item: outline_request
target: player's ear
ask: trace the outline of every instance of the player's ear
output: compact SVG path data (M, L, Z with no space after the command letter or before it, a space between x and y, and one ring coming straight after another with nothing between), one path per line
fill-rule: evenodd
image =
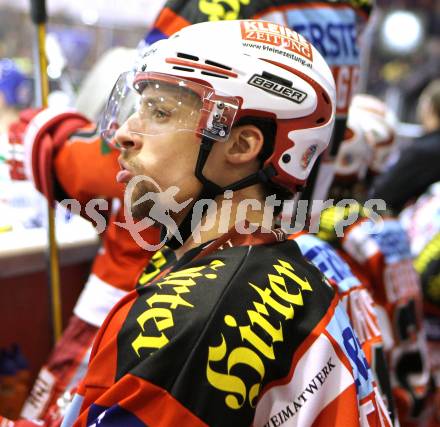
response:
M256 159L261 151L264 143L264 136L260 129L254 125L244 125L233 128L229 139L224 146L225 148L224 154L227 161L234 164L246 163Z

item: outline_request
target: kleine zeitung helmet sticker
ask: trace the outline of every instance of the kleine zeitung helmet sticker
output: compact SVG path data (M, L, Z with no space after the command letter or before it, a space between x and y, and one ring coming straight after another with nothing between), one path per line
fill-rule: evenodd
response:
M305 58L310 61L313 61L312 45L302 36L289 28L274 23L263 21L255 21L245 20L241 22L241 32L243 40L266 43L274 46L286 49Z

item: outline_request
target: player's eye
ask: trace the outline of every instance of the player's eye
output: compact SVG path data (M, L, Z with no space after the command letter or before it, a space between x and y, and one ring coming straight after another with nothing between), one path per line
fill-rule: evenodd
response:
M154 102L146 102L141 102L140 105L139 112L143 117L148 118L155 121L160 123L164 122L170 118L172 112L162 106L158 105Z
M152 113L152 115L156 120L161 121L165 121L170 115L171 114L167 111L159 108L155 108Z

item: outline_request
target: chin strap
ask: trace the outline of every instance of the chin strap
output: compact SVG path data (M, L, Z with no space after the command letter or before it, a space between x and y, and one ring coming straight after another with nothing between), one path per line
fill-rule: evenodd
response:
M267 166L248 176L225 187L221 187L208 179L203 174L203 169L215 141L204 133L202 138L197 160L195 170L195 175L202 184L203 188L187 214L177 229L184 243L188 239L192 231L191 229L193 209L197 202L204 199L213 200L219 195L229 190L235 191L260 183L268 183L272 177L276 175L276 169L271 165ZM166 245L172 249L177 249L183 244L177 239L175 235L167 236L168 230L162 225L161 234L161 240L167 237ZM204 204L202 215L205 214L209 206L208 204Z

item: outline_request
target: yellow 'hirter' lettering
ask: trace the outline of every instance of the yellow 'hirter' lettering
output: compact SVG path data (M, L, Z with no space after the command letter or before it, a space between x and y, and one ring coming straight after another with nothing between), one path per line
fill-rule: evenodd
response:
M145 272L143 272L139 280L139 285L145 285L160 273L160 269L165 265L167 261L165 257L162 252L163 251L158 251L152 256L149 269L153 267L153 271Z
M231 315L226 315L223 320L228 327L238 329L243 345L229 351L225 337L221 334L221 345L209 347L206 374L209 383L215 388L227 393L225 400L226 405L232 409L240 409L247 401L254 408L266 371L265 362L276 359L274 343L283 341L283 324L275 319L277 315L287 320L294 319L294 306L302 306L304 302L302 293L305 291L312 292L313 290L308 280L300 277L295 273L292 264L279 259L277 264L273 266L278 274L268 274L269 287L262 289L251 283L248 284L256 291L262 302L252 301L255 310L247 310L247 314L250 324L238 326L236 319ZM233 367L239 365L247 366L258 374L258 382L247 387L245 381L238 376L231 373ZM223 361L226 362L227 371L223 373L215 370L214 366ZM259 332L260 328L268 334L263 336ZM286 285L286 279L290 279L290 283ZM269 314L269 306L274 314ZM292 287L292 281L296 286ZM270 337L269 343L266 337ZM293 290L297 292L288 292Z
M201 12L207 15L209 21L228 20L234 20L238 18L240 13L241 5L247 5L251 2L249 0L199 0L199 8ZM224 5L223 4L227 5L227 9Z
M211 368L211 362L217 362L222 360L225 356L227 352L227 346L223 334L221 334L222 341L219 346L209 347L208 354L208 361L206 373L208 381L218 389L222 391L229 392L225 399L227 405L233 409L238 409L242 407L246 400L247 390L245 382L237 376L230 373L233 367L241 364L247 366L256 372L259 377L259 381L250 387L249 396L250 401L253 402L258 395L261 383L265 374L265 367L260 357L252 350L246 347L239 347L234 349L230 354L228 358L227 369L227 373L225 374L218 372Z
M165 287L171 287L175 294L164 294L157 292L145 300L149 308L148 308L137 317L137 322L142 330L132 343L132 347L138 357L141 357L140 350L145 349L156 350L161 348L170 341L163 331L174 327L173 311L179 307L194 308L194 305L184 299L180 294L190 293L193 286L197 285L197 278L204 277L210 280L217 278L216 271L225 265L221 260L214 260L208 265L191 268L171 273L156 284L161 290ZM144 335L147 329L147 325L153 326L160 335ZM214 272L205 272L206 268Z

